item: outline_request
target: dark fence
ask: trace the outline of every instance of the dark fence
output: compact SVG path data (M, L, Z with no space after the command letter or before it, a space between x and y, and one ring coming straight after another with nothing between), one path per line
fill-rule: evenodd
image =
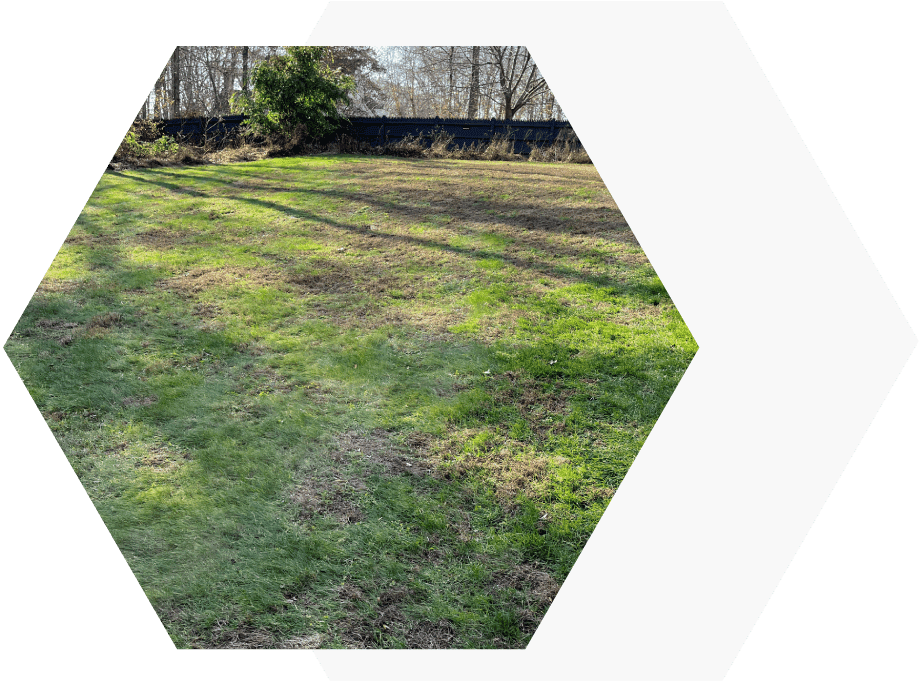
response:
M452 138L452 146L464 147L474 144L485 144L496 138L507 138L513 142L515 153L527 153L534 146L541 146L553 143L559 138L570 139L577 143L570 124L566 121L521 121L421 118L354 117L350 119L346 133L358 140L381 146L389 142L396 142L408 136L419 137L429 145L439 131Z
M168 119L161 122L163 134L185 141L200 143L207 141L220 142L237 132L237 128L243 123L245 116L241 115L231 115L222 117L208 118L201 117Z
M485 144L496 138L507 138L513 143L515 153L527 153L532 147L551 144L558 139L571 140L574 144L579 145L569 122L553 120L545 121L517 121L465 119L368 117L353 117L336 132L347 135L359 141L378 146L400 141L408 136L418 137L424 144L430 145L437 134L442 133L452 138L452 146L465 147L474 144ZM200 143L205 141L220 142L235 133L244 120L242 114L215 118L195 118L171 119L163 121L163 133L181 139Z

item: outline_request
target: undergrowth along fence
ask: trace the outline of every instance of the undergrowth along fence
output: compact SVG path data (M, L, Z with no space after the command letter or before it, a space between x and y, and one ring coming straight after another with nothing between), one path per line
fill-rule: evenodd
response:
M465 147L475 144L486 144L495 139L508 139L513 145L514 153L525 154L534 146L543 146L564 140L576 147L581 146L569 122L556 120L540 121L509 121L492 119L393 118L385 117L352 117L334 135L346 135L358 141L379 147L398 142L410 136L416 137L429 146L439 134L451 138L451 147ZM242 114L212 118L188 118L162 120L162 133L178 139L199 143L207 141L219 143L237 132L245 118Z
M204 142L223 142L227 137L240 132L236 130L242 125L245 119L245 115L229 115L225 116L208 118L204 117L182 118L169 119L158 121L161 125L162 134L170 136L178 140L200 144Z
M507 139L513 143L515 153L526 154L532 147L548 145L560 139L571 141L575 146L580 146L569 122L553 120L545 121L518 121L466 119L416 118L353 117L345 133L358 140L378 146L400 141L408 136L418 137L429 144L440 133L452 138L451 147L465 147L475 144L487 144L494 139Z

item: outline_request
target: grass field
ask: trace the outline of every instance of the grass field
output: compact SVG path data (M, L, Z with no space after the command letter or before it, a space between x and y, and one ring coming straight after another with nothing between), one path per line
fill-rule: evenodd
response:
M20 375L177 647L252 647L519 648L525 646L695 353L697 346L593 166L330 156L105 173L5 347Z

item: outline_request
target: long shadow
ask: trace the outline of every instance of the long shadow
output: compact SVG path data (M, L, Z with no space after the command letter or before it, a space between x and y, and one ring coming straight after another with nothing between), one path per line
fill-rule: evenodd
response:
M385 243L408 245L440 250L470 259L497 259L522 270L565 279L573 283L587 283L596 286L615 287L621 294L634 294L644 299L668 294L656 284L652 285L615 278L613 274L584 272L566 265L552 265L495 250L465 247L412 235L398 235L381 232L373 232L374 238ZM368 231L364 228L349 224L309 211L254 197L224 195L222 199L230 199L267 210L324 224L341 231L360 236L368 236ZM163 180L137 175L128 176L116 171L113 175L158 186L181 195L212 199L213 194ZM428 216L433 212L414 207L409 210L392 202L361 194L360 200L376 206L383 211L399 212L410 219ZM581 257L585 255L583 251L566 249L555 244L543 245L546 252ZM358 196L327 189L321 190L306 189L297 191L356 200ZM158 170L155 174L184 179L180 173ZM206 181L231 186L230 182L217 178L208 177ZM508 226L507 222L496 220L493 223ZM293 191L285 187L287 193ZM548 232L558 232L554 230L544 230Z
M572 206L553 206L550 210L561 217L557 222L557 227L564 227L564 220L577 218L580 223L587 223L591 232L613 230L619 232L628 231L628 226L619 209L584 204ZM484 207L507 214L523 211L536 210L546 213L548 209L546 205L529 205L523 202L518 195L514 200L503 200L490 197L479 209ZM387 169L364 171L360 174L372 178L383 178L391 181L395 178L415 178L417 173L396 169ZM569 230L555 230L528 224L526 218L503 215L503 223L529 230L556 232ZM260 191L290 192L294 191L313 192L318 190L302 189L294 189L287 187L264 185L259 187ZM359 192L352 194L326 188L321 192L326 193L338 191L340 197L354 199L358 196L372 198L370 194ZM462 184L440 176L431 176L426 179L433 184ZM432 206L450 204L456 205L454 196L441 201L437 196L432 196ZM406 210L406 205L392 202L382 202L392 209ZM230 181L217 177L208 177L210 181L232 186ZM545 176L561 182L570 181L569 177ZM163 174L181 179L181 174L164 171ZM213 176L215 171L207 170L200 172ZM509 169L499 172L510 173Z

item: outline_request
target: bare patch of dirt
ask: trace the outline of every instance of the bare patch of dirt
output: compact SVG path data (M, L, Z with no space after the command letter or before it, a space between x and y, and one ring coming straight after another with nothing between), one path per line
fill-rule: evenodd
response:
M247 353L256 357L264 355L267 349L264 345L254 341L249 341L247 342L242 342L235 345L235 351L242 353ZM247 369L252 365L247 365Z
M87 324L84 333L88 338L98 338L104 335L109 329L121 325L123 321L123 317L121 313L114 312L94 316Z
M103 335L109 329L122 324L124 319L121 313L114 312L93 316L81 330L79 323L57 319L40 319L34 324L33 331L30 335L34 335L40 338L55 339L61 346L68 346L80 337L96 338Z
M411 649L447 649L452 648L456 635L455 629L452 623L444 618L436 622L423 621L412 626L406 636L407 645Z
M296 506L300 519L307 521L317 516L333 519L344 525L360 522L364 517L359 502L360 496L367 491L366 479L373 474L418 476L434 473L425 460L418 457L417 452L422 450L427 439L421 434L410 435L410 440L417 445L396 443L390 433L382 429L375 429L369 432L348 432L339 434L329 449L329 460L332 466L328 471L305 477L290 495L290 502Z
M530 497L535 497L537 484L547 477L552 460L537 453L533 446L496 435L487 445L473 452L464 452L464 445L480 432L472 429L464 429L452 432L445 438L438 441L428 449L428 459L436 468L438 474L448 479L465 477L476 474L483 474L492 482L498 500L508 509L513 508L517 496L522 493Z
M356 586L346 582L339 590L339 597L346 602L355 602L364 600L365 596L362 590Z
M367 463L381 466L386 474L407 474L418 475L431 472L423 466L424 462L417 459L393 441L391 434L381 428L366 433L348 432L339 436L335 446L339 453L338 458L347 453L359 453Z
M88 322L87 327L90 328L96 327L101 328L110 328L118 325L123 322L123 314L116 312L111 312L95 316Z
M246 391L250 395L259 395L265 393L275 393L290 394L297 386L271 368L267 367L257 369L253 369L248 373L248 378L255 381L255 385ZM305 392L309 392L305 387Z
M147 468L161 472L169 471L178 468L179 464L173 460L162 454L151 454L135 463L135 468Z
M150 396L135 396L127 397L122 400L122 404L126 407L145 407L155 403L159 400L155 394Z
M401 609L394 604L381 610L374 620L374 629L383 631L389 635L399 635L405 633L405 628L406 618Z
M416 451L425 452L427 449L435 440L434 436L428 433L422 432L409 432L403 437L406 445Z
M466 320L468 314L463 308L457 307L445 309L436 305L421 305L410 307L405 307L398 310L388 309L382 321L385 324L408 324L423 330L429 334L432 340L456 341L456 334L450 331L450 328Z
M196 307L193 312L195 316L201 319L212 319L218 316L221 311L217 305L200 303Z
M353 615L338 622L338 628L343 642L347 648L379 648L384 638L388 636L402 637L406 635L410 628L406 617L401 608L401 604L409 597L409 590L403 587L397 587L383 592L376 601L375 616L363 616Z
M339 271L327 270L315 274L311 273L288 273L284 280L309 293L337 293L354 288L354 282L349 274L340 269Z
M378 605L384 608L400 603L407 599L411 593L406 587L398 586L384 591L378 596L377 601Z
M39 336L44 336L50 338L61 338L66 335L67 331L79 327L78 323L61 320L43 319L38 320L35 324L35 328L39 330Z
M552 575L529 564L521 564L515 566L511 569L494 572L491 577L491 582L493 589L511 589L524 594L531 606L545 609L552 602L561 587Z
M111 235L96 235L80 232L71 232L65 240L65 244L72 245L76 245L93 247L106 246L111 246L118 243L118 239Z
M204 643L202 648L215 649L318 649L324 641L324 636L320 633L313 633L297 635L288 638L282 639L268 630L244 624L231 628L226 621L220 620L211 630L209 640Z
M529 378L520 378L520 373L509 372L504 375L510 379L510 384L495 391L494 395L499 402L517 407L521 416L535 434L544 439L550 431L558 431L564 428L564 416L569 412L568 401L575 393L574 389L566 389L557 383L549 392L538 382Z
M41 329L69 329L79 326L77 323L58 320L41 319L36 322L35 326Z
M354 499L355 496L366 490L366 486L361 479L322 481L307 480L302 482L290 496L290 500L300 511L300 519L309 520L315 515L335 519L344 525L356 523L365 517Z
M205 290L215 288L222 288L234 285L243 284L255 287L274 286L283 281L282 277L276 269L265 267L247 268L234 266L222 268L197 268L181 275L168 278L157 283L157 286L185 296L194 296Z
M226 628L226 624L219 620L212 630L208 648L233 649L270 649L277 648L276 639L271 633L265 630L242 626L234 628Z
M134 462L135 468L141 469L145 468L160 472L172 471L184 464L186 460L191 459L191 455L174 448L162 444L158 444L150 447L145 455ZM119 451L123 451L128 445L124 443Z
M487 455L466 461L457 468L462 475L466 469L476 469L485 470L488 476L495 481L495 490L497 497L507 505L510 505L519 493L530 494L535 483L545 478L548 470L548 460L541 456L535 456L513 457L509 448L503 448Z
M277 648L282 649L319 649L325 639L322 634L317 633L310 635L298 636L284 640L279 644Z
M648 306L623 308L611 318L616 321L616 323L628 326L636 322L640 322L651 317L660 317L662 313L662 307L650 305Z
M52 278L44 278L37 288L37 293L69 293L77 291L80 287L80 283L73 280L64 280Z
M170 230L162 228L153 228L151 229L137 233L134 238L135 242L144 246L159 249L168 249L187 240L183 234Z

